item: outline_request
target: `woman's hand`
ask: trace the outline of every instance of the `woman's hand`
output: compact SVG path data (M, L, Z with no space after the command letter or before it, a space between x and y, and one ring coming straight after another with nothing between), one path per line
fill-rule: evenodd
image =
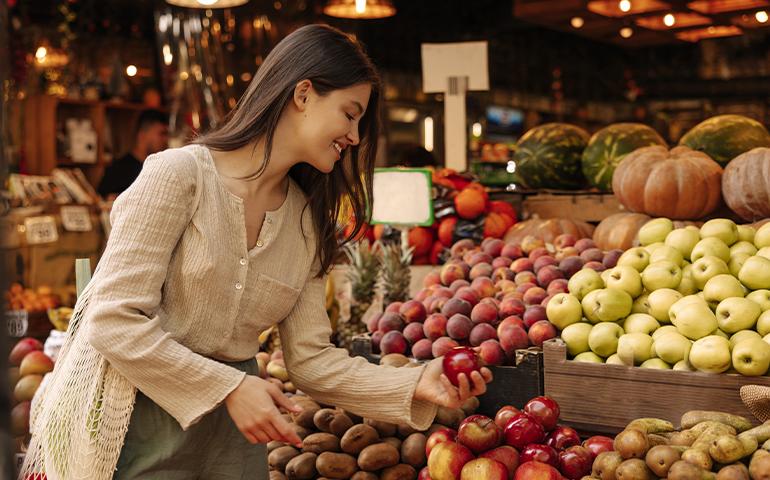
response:
M238 387L227 396L224 402L231 417L239 430L251 444L261 443L265 444L275 440L287 443L301 448L302 442L296 432L280 413L278 406L283 407L292 413L298 413L303 410L283 394L277 386L256 376L247 375Z
M459 408L469 397L483 395L486 391L486 383L492 382L492 372L487 368L483 366L480 372L473 371L469 377L462 373L458 375L458 387L454 386L443 372L442 358L437 358L428 364L417 386L414 397L415 399L427 401L449 408Z

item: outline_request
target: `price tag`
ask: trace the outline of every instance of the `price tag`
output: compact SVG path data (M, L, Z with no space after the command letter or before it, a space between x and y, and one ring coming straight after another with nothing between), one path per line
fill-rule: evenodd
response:
M403 168L377 168L373 180L373 202L371 220L371 224L417 225L428 226L433 224L432 188L431 173L429 169Z
M65 230L75 232L90 232L93 228L88 207L78 206L63 206L61 210L62 225Z
M33 245L56 242L58 239L58 233L55 218L49 215L45 216L32 217L25 219L25 225L27 242L31 245Z
M27 310L11 310L6 312L6 319L9 336L18 338L25 336L28 331L29 323Z

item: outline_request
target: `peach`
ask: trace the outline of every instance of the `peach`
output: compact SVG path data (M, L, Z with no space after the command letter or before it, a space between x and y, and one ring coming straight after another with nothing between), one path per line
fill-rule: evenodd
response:
M429 315L423 325L423 330L425 337L433 341L434 341L441 337L446 336L447 317L439 313L435 313L430 315Z
M568 293L568 282L565 278L556 279L549 283L548 288L547 286L546 291L549 295L553 295L557 293Z
M384 334L380 342L380 350L383 355L394 353L405 354L409 345L403 334L399 331L390 331Z
M541 306L546 307L547 307L548 303L555 294L548 294L543 300L540 304Z
M517 327L524 329L526 329L525 325L523 321L520 317L515 315L512 315L505 318L501 321L497 327L497 334L498 338L502 337L502 333L506 328Z
M508 280L501 280L494 284L495 289L501 292L506 293L510 291L515 291L517 286L514 281Z
M416 359L421 360L428 360L433 358L432 347L433 343L427 338L423 338L415 343L412 347L412 354Z
M499 267L493 271L491 278L495 282L502 280L513 280L517 274L510 269L506 267Z
M586 262L595 261L602 262L604 257L604 253L600 249L596 248L591 248L584 250L580 253L580 257Z
M465 464L473 460L474 456L472 452L464 446L454 442L443 442L434 446L428 459L428 466L431 479L436 480L460 480L462 470Z
M20 371L19 367L9 367L8 377L9 381L10 388L13 389L20 378ZM258 353L257 356L259 355Z
M502 365L505 361L505 353L497 339L489 339L482 342L479 347L479 356L485 365L494 366Z
M555 258L560 261L566 258L575 257L579 256L579 253L577 249L573 247L567 247L556 251Z
M555 280L564 278L564 273L557 267L553 265L547 265L540 269L537 274L537 282L540 286L545 288L548 287L551 282Z
M379 320L378 325L378 330L382 332L383 334L392 331L401 331L404 327L404 323L403 319L400 314L386 311Z
M553 244L558 248L570 247L574 245L577 240L575 236L571 234L566 233L560 235L555 238Z
M465 279L465 274L462 267L457 263L447 263L441 268L440 275L440 279L442 284L446 286L450 285L456 280L461 279Z
M544 256L548 256L549 255L549 251L544 247L538 247L531 251L528 256L529 259L534 262L538 259Z
M43 344L36 339L28 337L18 341L11 351L9 357L9 363L13 366L19 366L26 355L33 351L43 351Z
M535 286L527 290L524 294L524 301L525 305L536 305L540 304L547 295L546 291L540 287Z
M601 262L597 261L589 261L584 264L583 268L589 268L599 272L606 270L606 268Z
M503 247L500 255L506 257L513 259L523 258L524 254L520 246L514 243L506 243Z
M499 308L499 317L504 318L513 315L522 315L525 311L526 308L522 300L513 297L509 297L502 300Z
M478 324L483 323L490 324L496 322L498 319L498 310L496 306L485 303L480 303L475 306L471 312L470 318L473 322Z
M516 290L516 292L520 293L523 295L525 295L527 291L538 286L533 282L529 282L527 283L519 284Z
M524 349L529 347L529 339L525 330L519 327L512 326L504 329L499 337L500 344L506 355L510 359L515 358L515 351L519 349Z
M525 271L533 271L534 266L534 262L528 258L523 257L513 261L510 267L514 272L519 273Z
M34 395L43 379L42 375L36 374L32 374L20 378L14 389L14 396L16 400L20 402L31 401Z
M410 345L414 345L418 341L425 338L424 329L424 324L417 322L407 324L403 331L404 336Z
M11 412L11 432L14 437L26 436L29 432L30 409L31 405L31 401L24 401L14 406Z
M434 290L433 294L437 297L448 299L453 297L455 292L450 288L442 286L443 287L439 287Z
M424 277L423 282L423 286L427 288L432 285L436 285L441 283L440 272L435 270L429 273Z
M536 259L533 266L535 273L536 273L545 266L552 265L556 266L559 262L551 255L544 255Z
M472 309L472 305L467 301L456 297L447 300L440 312L448 318L456 314L469 315Z
M471 257L477 253L480 253L480 249L479 247L475 247L472 249L468 250L464 252L461 258L462 262L469 264Z
M481 299L479 303L484 303L488 304L492 306L497 310L499 310L500 300L498 300L492 297L484 297L486 298Z
M581 257L577 256L571 256L561 260L559 264L559 268L564 274L566 278L570 278L576 273L582 269L585 262Z
M447 333L453 340L463 340L468 338L474 325L472 321L466 315L458 313L450 317L447 323Z
M54 367L53 361L41 351L33 351L26 355L22 361L20 367L20 376L23 377L32 374L37 374L44 375L44 374L52 371Z
M546 243L540 238L536 237L532 235L527 235L522 239L521 244L522 251L526 254L528 254L537 248L544 247Z
M469 337L469 341L471 345L475 347L481 345L484 341L497 338L496 329L491 325L487 323L478 323L471 331Z
M430 305L426 310L429 313L441 312L444 306L448 299L443 297L435 297Z
M470 272L469 277L471 281L477 278L484 277L491 277L493 270L491 264L482 262L476 264L471 268Z
M605 253L602 261L603 265L607 268L613 268L617 265L617 261L624 252L623 250L619 249L614 249Z
M477 290L469 286L461 287L456 293L454 297L460 299L464 300L469 303L472 307L476 305L480 300L480 296L477 291Z
M511 258L507 257L506 257L501 256L497 257L492 261L492 265L494 269L496 269L500 267L510 267L510 266L513 261Z
M442 337L433 342L432 349L432 353L434 358L442 357L444 355L450 350L455 347L459 346L458 342L448 337Z
M489 264L493 261L494 257L486 253L481 252L477 252L472 255L467 263L472 267L481 263L485 263Z
M421 302L421 303L432 294L435 289L423 288L423 289L419 290L417 294L415 295L414 300Z
M460 288L467 286L471 286L471 283L464 279L459 279L452 282L452 283L449 287L452 293L452 297Z
M521 285L526 283L530 283L534 284L536 281L536 275L532 271L523 271L516 274L514 278L515 285Z
M534 324L540 321L547 319L546 310L544 306L538 304L529 306L525 312L522 318L525 325L528 330Z
M488 278L480 277L473 280L471 286L476 292L480 298L490 297L494 295L496 291L496 287L495 282Z
M385 308L385 312L390 313L398 313L403 302L396 301L398 302L393 302L390 304Z
M528 333L528 338L533 345L537 347L542 347L542 343L557 336L557 332L554 326L547 320L541 320L531 326Z
M406 323L419 322L423 322L426 317L426 310L420 301L414 300L409 300L400 307L399 312L404 319Z
M461 239L456 242L451 246L450 251L450 255L453 257L460 257L468 250L475 248L474 240L468 239Z
M380 353L380 346L381 340L384 335L384 333L380 331L375 331L371 336L371 340L372 352L375 353Z
M576 241L574 245L578 252L582 252L588 249L592 248L596 248L596 245L592 239L588 238L581 238Z
M497 257L501 255L502 250L505 244L502 240L494 238L485 239L485 243L482 244L482 250L489 255L493 257Z

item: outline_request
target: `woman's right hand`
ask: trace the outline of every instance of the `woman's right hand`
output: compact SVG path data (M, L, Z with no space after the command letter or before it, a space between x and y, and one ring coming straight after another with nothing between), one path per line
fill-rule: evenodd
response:
M239 430L251 444L261 443L266 444L274 440L280 441L301 448L302 442L296 432L280 413L278 406L283 407L292 413L299 413L303 410L284 395L277 386L256 376L247 375L238 387L227 396L224 402L231 417Z

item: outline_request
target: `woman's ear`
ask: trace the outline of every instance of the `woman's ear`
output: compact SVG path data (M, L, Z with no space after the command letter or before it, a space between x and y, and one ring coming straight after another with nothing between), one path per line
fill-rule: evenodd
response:
M293 100L295 105L299 111L305 111L310 94L312 90L312 83L308 78L297 83L296 87L295 85Z

